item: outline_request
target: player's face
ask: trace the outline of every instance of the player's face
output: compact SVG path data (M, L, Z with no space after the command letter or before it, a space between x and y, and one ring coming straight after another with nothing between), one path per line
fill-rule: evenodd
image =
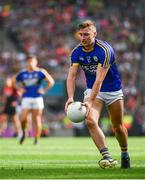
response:
M36 58L34 57L35 58L31 58L27 61L28 63L28 68L29 68L33 69L37 67L38 62Z
M94 43L96 35L96 31L93 30L95 29L90 28L86 27L88 28L80 29L78 33L79 33L79 39L82 45L85 47L92 45Z

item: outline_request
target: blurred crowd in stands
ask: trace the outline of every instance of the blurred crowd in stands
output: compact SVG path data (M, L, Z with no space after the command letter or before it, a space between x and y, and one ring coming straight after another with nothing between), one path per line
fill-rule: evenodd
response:
M55 79L66 80L67 73L69 66L69 55L76 43L75 34L75 29L78 23L86 19L90 19L95 21L97 25L98 35L99 39L108 41L115 49L118 67L120 72L123 83L123 88L125 96L125 115L132 115L134 127L138 128L138 134L145 134L145 92L141 89L139 89L139 74L143 59L143 48L145 45L145 19L144 10L145 4L144 0L125 0L121 1L109 0L49 0L6 0L0 2L0 31L4 31L15 48L5 47L1 45L0 54L0 72L1 88L2 90L3 83L7 76L17 73L17 71L25 66L25 58L26 54L34 54L38 56L40 66L47 68ZM80 72L80 77L77 83L79 88L83 90L86 84L81 80L82 72ZM56 119L56 117L60 119L64 117L61 112L60 114L52 118ZM132 131L137 134L137 130L135 131L132 126Z

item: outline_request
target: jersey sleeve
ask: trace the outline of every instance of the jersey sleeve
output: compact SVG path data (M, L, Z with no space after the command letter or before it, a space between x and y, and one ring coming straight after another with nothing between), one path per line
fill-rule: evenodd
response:
M99 65L103 67L109 67L112 63L113 65L114 59L114 52L112 47L108 44L103 43L99 42L98 44L102 49L99 60Z
M21 80L22 82L22 78L21 73L18 73L16 76L16 81L20 82Z
M45 69L41 68L40 74L39 74L41 79L45 79L46 77L47 71Z
M79 54L77 49L74 49L71 54L70 57L71 66L79 66Z

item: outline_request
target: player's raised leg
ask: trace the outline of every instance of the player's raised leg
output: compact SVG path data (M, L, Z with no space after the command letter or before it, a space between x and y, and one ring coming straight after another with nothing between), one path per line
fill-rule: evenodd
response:
M119 143L121 150L121 168L130 168L130 160L128 152L128 134L126 129L123 125L123 118L124 108L124 104L123 100L119 100L115 102L109 106L108 107L109 112L113 126L115 134L116 137Z
M117 161L112 159L112 158L107 147L104 134L100 127L99 128L98 122L103 105L103 101L96 99L93 105L93 107L90 111L89 114L86 119L86 123L88 127L90 134L95 144L102 155L103 158L99 161L99 164L101 168L108 168L113 167L117 165Z

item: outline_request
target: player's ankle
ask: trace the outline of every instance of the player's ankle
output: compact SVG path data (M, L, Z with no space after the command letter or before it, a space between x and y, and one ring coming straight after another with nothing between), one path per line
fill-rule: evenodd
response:
M110 159L111 157L111 156L107 147L105 147L101 149L100 152L104 160L105 159Z
M129 154L126 150L126 152L122 151L121 153L121 157L124 158L129 158Z

